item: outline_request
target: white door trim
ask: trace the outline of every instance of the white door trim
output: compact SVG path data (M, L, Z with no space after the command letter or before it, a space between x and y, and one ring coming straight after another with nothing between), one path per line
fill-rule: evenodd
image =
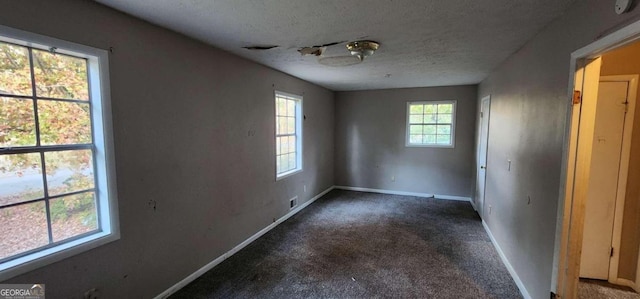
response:
M475 198L482 198L482 202L478 202L480 211L477 211L482 219L484 219L484 214L486 198L486 179L487 175L488 155L489 140L490 123L491 95L487 95L481 99L480 103L480 107L481 113L486 113L482 109L484 102L487 101L489 102L489 112L486 116L487 122L487 129L485 138L487 139L484 161L485 162L484 181L483 179L484 185L482 189L483 194L477 193ZM482 144L482 130L483 120L484 116L481 116L479 124L479 133L478 146L476 154L476 183L478 183L481 171L480 167L483 167L480 164L480 156ZM476 186L476 190L479 191L480 190L479 186Z
M600 82L628 82L628 86L627 99L628 103L627 112L625 119L620 164L618 175L618 187L616 196L612 240L613 254L610 260L609 275L608 281L615 284L619 284L618 272L620 255L619 251L621 243L624 210L629 164L631 153L631 144L637 95L639 75L634 75L600 76ZM637 291L635 284L632 288Z

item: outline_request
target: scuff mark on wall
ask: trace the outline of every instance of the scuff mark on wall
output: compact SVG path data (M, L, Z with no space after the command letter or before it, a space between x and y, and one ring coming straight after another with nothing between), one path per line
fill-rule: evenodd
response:
M155 200L151 200L148 202L148 206L152 207L154 211L155 212L157 208L157 202Z
M243 47L244 49L251 50L268 50L279 47L278 45L258 45L254 46L247 46Z

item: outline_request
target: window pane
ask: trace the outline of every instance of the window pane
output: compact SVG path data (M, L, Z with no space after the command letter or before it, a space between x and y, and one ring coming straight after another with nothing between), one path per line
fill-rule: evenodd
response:
M422 108L425 106L421 105L411 104L410 107L410 114L423 114L424 109Z
M450 114L439 114L438 117L438 123L448 123L448 124L452 123L452 115Z
M424 116L424 123L436 123L437 117L436 119L436 114L427 114L425 115Z
M290 136L288 137L289 141L288 140L289 147L288 152L295 152L297 150L296 137L294 136Z
M421 115L411 115L410 118L410 123L413 124L419 124L423 122L423 116Z
M437 111L437 106L435 105L425 105L425 114L435 114Z
M436 126L434 125L425 125L424 128L423 133L426 134L436 134Z
M438 113L446 113L450 114L452 113L452 109L453 105L451 104L439 104L438 107Z
M450 136L446 135L438 135L437 138L437 144L450 144L451 139Z
M276 146L276 155L282 154L281 153L281 137L276 137L276 142L275 140Z
M423 139L422 140L422 135L410 135L410 143L413 144L421 144Z
M287 118L285 117L278 117L278 122L277 120L278 125L278 129L277 134L286 134L287 132Z
M47 175L47 184L49 195L56 195L90 189L94 187L92 150L76 150L72 151L45 152L45 163Z
M287 101L281 98L277 98L276 100L277 106L276 115L285 116L287 115L286 102Z
M88 91L87 63L85 59L72 57L60 54L53 54L49 52L34 49L33 54L37 96L44 97L85 100L89 100Z
M295 111L296 102L292 100L287 100L287 112L288 116L295 117L296 114Z
M1 259L37 248L48 244L48 232L45 205L43 201L6 208L0 209L0 235L3 236L0 240L0 259Z
M29 153L27 154L22 154L0 155L0 206L36 199L44 198L44 187L42 175L40 153Z
M0 42L0 93L18 95L32 95L32 87L29 61L27 48Z
M281 157L280 155L281 163L281 172L284 172L289 170L289 167L287 155L282 155Z
M281 150L281 154L285 154L289 152L290 147L289 143L289 139L288 136L284 136L282 137Z
M89 104L54 101L38 100L38 114L40 125L40 131L41 143L45 145L66 144L80 144L91 143L91 126L89 108Z
M451 133L451 126L449 125L438 125L437 128L437 134L440 135L450 135Z
M288 155L288 161L290 169L295 169L297 167L296 155L295 153L292 153Z
M289 140L288 136L284 136L282 137L281 138L281 154L285 154L289 152Z
M423 126L421 125L410 125L410 134L417 135L415 134L419 135L422 134L423 130Z
M0 147L27 146L33 146L36 144L35 119L34 109L32 100L10 98L6 97L0 97Z
M97 229L97 211L93 192L88 192L69 196L67 196L50 200L50 208L52 229L53 241L55 242L70 238L84 233L92 231Z
M286 118L287 122L287 134L294 134L295 132L296 127L295 124L295 118L291 117L287 117L289 118Z
M280 157L282 156L278 155L276 157L276 173L280 173L281 171L281 161Z
M424 143L429 144L436 144L436 135L426 135L422 138L424 138Z

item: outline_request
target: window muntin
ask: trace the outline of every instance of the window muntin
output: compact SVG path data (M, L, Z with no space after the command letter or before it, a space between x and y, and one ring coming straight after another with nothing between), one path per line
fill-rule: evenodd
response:
M302 97L280 92L276 92L275 97L275 108L276 132L275 136L276 150L276 175L278 179L294 173L302 169L302 161L301 157L302 149L302 128L301 124L302 108Z
M407 123L406 146L412 146L435 147L454 147L455 135L455 123L456 101L424 101L420 102L407 102Z
M62 41L6 27L0 25L0 281L119 238L116 203L115 180L108 95L108 56L106 51Z

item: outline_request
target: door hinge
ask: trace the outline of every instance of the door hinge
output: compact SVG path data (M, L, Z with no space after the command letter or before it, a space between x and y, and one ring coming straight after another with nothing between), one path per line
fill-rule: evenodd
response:
M483 118L483 113L481 110L480 115L480 117Z
M572 102L574 105L579 104L580 104L582 99L581 96L581 92L577 90L574 90L573 95Z
M610 252L610 257L613 257L614 255L614 249L612 246Z
M629 107L629 102L627 101L623 103L625 108L624 110L625 114L628 113Z

